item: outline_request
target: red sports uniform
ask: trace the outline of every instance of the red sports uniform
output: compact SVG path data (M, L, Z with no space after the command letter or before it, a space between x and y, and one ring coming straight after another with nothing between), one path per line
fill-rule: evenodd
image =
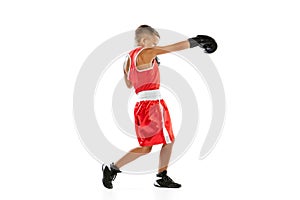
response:
M172 128L171 120L167 106L164 100L161 99L159 90L160 86L160 77L159 66L155 58L152 63L152 67L144 70L138 70L136 66L136 59L138 55L143 49L142 47L138 47L130 52L128 56L129 62L129 70L127 74L130 81L135 89L135 93L138 95L139 99L134 108L135 126L136 133L140 146L150 146L158 144L165 144L170 143L174 141L174 136Z

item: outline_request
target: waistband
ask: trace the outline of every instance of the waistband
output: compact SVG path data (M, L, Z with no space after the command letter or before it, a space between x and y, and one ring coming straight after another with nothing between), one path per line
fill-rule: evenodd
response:
M155 90L148 90L142 91L137 94L138 100L138 101L151 100L160 100L161 98L161 94L159 89Z

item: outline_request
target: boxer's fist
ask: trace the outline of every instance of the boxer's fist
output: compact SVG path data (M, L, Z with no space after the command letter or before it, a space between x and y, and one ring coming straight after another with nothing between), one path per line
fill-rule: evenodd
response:
M192 48L198 46L202 48L203 48L205 53L211 53L215 52L217 48L217 44L215 40L212 37L204 35L197 35L196 37L190 38L188 40L190 44L190 48Z

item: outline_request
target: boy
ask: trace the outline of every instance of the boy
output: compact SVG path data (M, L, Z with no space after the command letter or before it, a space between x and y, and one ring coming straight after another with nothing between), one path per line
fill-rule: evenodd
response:
M120 172L120 168L141 156L150 153L153 145L162 144L160 152L159 165L157 179L153 185L157 187L174 188L181 188L181 184L174 182L167 174L167 170L175 138L173 133L171 120L167 106L159 93L160 83L159 64L157 55L178 51L199 46L207 53L213 53L217 48L217 44L214 39L208 36L202 35L183 41L173 44L165 46L157 46L160 36L158 32L150 26L146 25L140 25L135 32L135 39L137 47L128 53L124 66L124 79L128 88L134 87L135 91L139 99L134 108L135 128L138 141L140 146L131 150L115 163L110 164L110 166L102 165L103 177L102 181L104 186L109 189L113 188L112 182Z

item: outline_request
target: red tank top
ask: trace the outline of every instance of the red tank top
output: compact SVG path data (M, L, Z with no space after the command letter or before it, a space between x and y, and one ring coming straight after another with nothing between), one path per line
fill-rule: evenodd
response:
M152 67L144 70L138 70L136 66L136 59L138 55L143 49L142 47L139 47L129 52L130 63L130 67L128 75L128 79L130 80L133 85L135 89L135 93L137 94L142 91L149 90L154 90L159 89L160 85L160 74L157 62L155 58L152 62Z

